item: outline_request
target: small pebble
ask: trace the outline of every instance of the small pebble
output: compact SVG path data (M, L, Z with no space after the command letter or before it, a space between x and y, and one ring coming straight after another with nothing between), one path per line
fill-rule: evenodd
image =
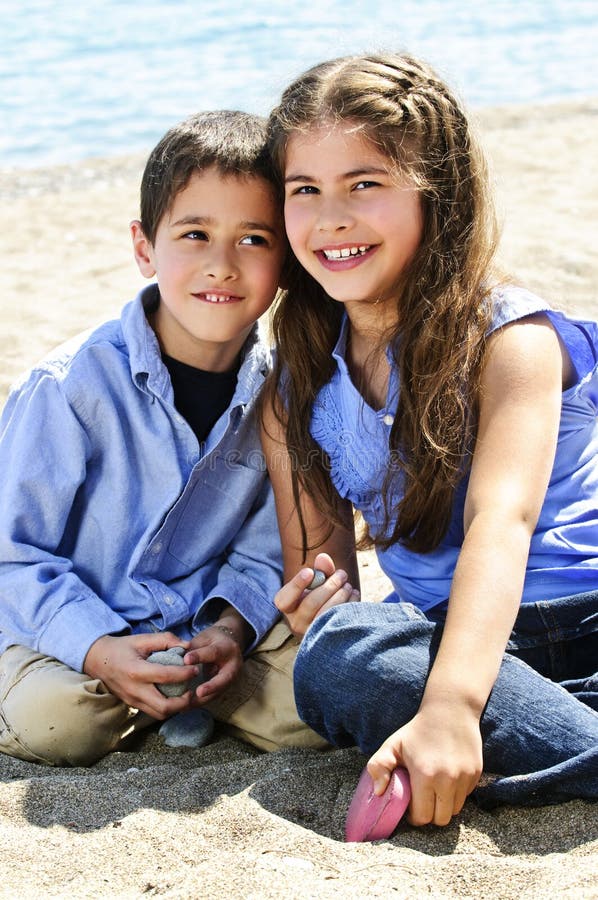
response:
M151 654L147 658L148 662L165 665L184 666L183 659L186 651L183 647L176 647L161 651L157 651ZM191 687L191 680L186 680L180 682L155 684L159 691L166 697L177 697L181 696Z
M207 710L196 708L179 713L164 721L158 732L166 745L173 748L184 747L195 748L203 746L211 739L214 729L214 719Z
M313 590L319 587L326 581L327 577L323 571L314 568L314 576L310 584L308 585L307 590Z

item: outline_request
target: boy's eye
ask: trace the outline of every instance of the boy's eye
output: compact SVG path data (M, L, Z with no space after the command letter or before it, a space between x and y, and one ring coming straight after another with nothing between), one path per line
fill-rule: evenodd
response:
M240 244L244 245L267 246L268 242L264 236L252 234L253 235L246 235L241 239Z
M185 232L184 237L193 240L208 241L208 236L205 231L196 230Z
M319 193L318 189L313 185L303 185L291 190L291 195L315 194Z

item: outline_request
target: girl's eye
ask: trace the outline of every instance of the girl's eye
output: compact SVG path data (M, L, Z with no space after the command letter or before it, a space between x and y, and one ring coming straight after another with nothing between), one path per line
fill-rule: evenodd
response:
M268 242L266 238L260 235L247 235L241 239L240 244L244 245L261 246L267 246Z
M368 188L380 186L378 182L370 181L361 181L354 186L354 190L362 190Z

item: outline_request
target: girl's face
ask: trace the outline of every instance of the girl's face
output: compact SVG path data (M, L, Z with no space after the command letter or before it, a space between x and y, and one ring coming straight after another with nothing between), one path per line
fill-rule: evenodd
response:
M398 279L416 251L422 236L422 212L418 192L410 185L398 181L391 162L348 122L340 125L324 126L291 136L287 147L285 171L285 222L290 243L298 260L333 299L346 303L349 313L353 304L396 303Z

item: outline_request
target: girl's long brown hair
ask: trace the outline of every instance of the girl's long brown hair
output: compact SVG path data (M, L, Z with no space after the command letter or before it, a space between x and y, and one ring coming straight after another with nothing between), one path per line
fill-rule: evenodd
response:
M423 216L423 236L418 250L397 284L397 325L387 337L399 372L400 388L398 408L389 437L391 463L383 485L387 522L375 542L385 548L399 541L416 552L430 551L440 543L449 525L455 487L468 469L476 428L479 384L490 315L491 266L496 246L497 232L485 161L458 101L429 66L407 55L385 54L339 58L312 68L287 88L269 120L271 152L282 177L287 143L292 135L326 124L344 123L360 129L403 178L407 177L420 193ZM300 487L310 494L332 523L339 523L338 498L329 478L327 461L307 431L315 398L335 369L331 354L339 334L344 305L333 300L293 259L288 272L288 288L275 313L272 326L278 349L277 363L266 394L284 425L293 466L293 489L298 502ZM392 508L392 484L400 471L404 493L397 507Z

